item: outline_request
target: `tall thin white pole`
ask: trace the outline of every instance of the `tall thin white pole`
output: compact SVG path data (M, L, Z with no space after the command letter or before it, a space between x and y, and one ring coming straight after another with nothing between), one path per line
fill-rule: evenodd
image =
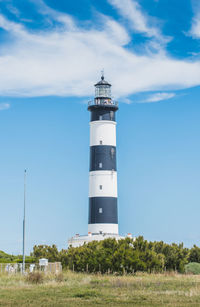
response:
M26 213L26 170L24 170L24 210L23 225L23 257L22 272L24 275L25 271L25 229Z

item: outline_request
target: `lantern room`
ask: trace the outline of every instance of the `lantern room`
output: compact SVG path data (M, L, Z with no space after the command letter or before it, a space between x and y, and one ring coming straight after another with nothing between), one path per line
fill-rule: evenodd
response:
M104 77L102 74L101 79L96 85L95 83L95 98L110 98L111 100L111 84L109 84L106 80L105 82Z

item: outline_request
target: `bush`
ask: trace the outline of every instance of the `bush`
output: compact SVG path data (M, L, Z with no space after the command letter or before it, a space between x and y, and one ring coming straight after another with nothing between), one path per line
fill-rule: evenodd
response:
M42 273L38 272L31 272L33 273L29 273L27 277L27 281L30 283L35 284L39 284L43 282L44 281L44 277Z
M188 274L192 274L196 275L200 274L200 263L192 262L186 265L185 266L185 272Z
M58 273L60 274L57 274L55 278L56 282L63 282L64 281L64 277L62 273Z

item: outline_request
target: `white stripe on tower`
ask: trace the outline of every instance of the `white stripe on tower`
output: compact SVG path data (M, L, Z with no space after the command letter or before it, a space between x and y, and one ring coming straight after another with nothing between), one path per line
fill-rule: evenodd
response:
M89 197L116 197L117 199L117 172L115 171L92 171L91 173L90 171L89 184Z
M105 145L116 146L116 122L112 121L108 121L106 120L101 121L97 120L99 121L94 121L90 122L90 146Z
M99 223L95 223L97 224L88 224L88 232L94 234L104 233L105 234L118 234L119 230L118 229L118 224L102 223L103 224Z

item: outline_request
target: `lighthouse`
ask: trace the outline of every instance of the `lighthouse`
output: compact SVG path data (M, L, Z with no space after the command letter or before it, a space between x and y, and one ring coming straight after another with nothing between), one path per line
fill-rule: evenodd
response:
M88 235L80 235L78 234L67 241L69 246L77 247L94 240L100 241L109 238L123 239L125 237L119 236L118 223L118 202L117 179L116 139L116 113L118 109L118 103L112 99L111 90L111 84L104 79L103 73L100 81L94 85L95 87L95 96L93 100L88 103L88 110L90 113L90 154L89 177L89 199L88 222Z
M104 80L104 76L102 75L101 79L95 86L95 99L89 104L88 109L91 113L90 118L90 158L89 181L89 209L88 232L92 234L118 234L118 223L117 194L117 175L116 152L116 112L118 109L117 103L112 100L111 91L111 84Z

